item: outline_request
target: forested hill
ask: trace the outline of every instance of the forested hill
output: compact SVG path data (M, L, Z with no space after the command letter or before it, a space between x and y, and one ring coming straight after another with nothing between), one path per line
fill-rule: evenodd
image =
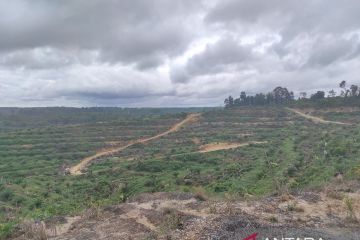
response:
M293 105L299 107L304 107L311 106L316 107L320 107L355 106L360 106L360 90L359 86L353 84L348 87L346 81L342 81L339 85L341 90L338 94L335 90L331 90L327 92L320 90L312 94L308 98L308 94L305 92L300 92L298 98L296 99L293 92L289 90L285 87L276 87L273 91L266 93L258 93L254 95L249 95L244 91L241 92L238 98L234 98L233 96L230 96L224 100L225 107L248 106L278 105Z

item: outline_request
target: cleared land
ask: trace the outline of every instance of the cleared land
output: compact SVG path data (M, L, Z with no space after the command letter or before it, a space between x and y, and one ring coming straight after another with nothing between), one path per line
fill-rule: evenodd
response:
M137 112L134 116L126 111L96 109L95 112L78 113L74 110L61 109L60 118L65 111L69 114L60 119L47 119L47 114L38 111L22 113L8 112L1 120L14 123L8 128L0 123L0 236L8 235L14 227L25 219L32 221L36 219L59 223L64 216L77 216L87 212L86 209L98 209L102 212L103 207L125 202L141 193L171 192L202 193L210 199L238 199L252 197L259 199L270 195L307 189L320 189L336 177L340 175L344 182L360 180L360 163L358 159L360 152L360 110L342 112L318 109L310 111L312 116L318 116L325 121L343 122L353 124L318 124L281 107L244 107L235 109L209 109L201 113L201 117L196 114L178 113L174 110L152 114ZM134 219L137 226L147 232L158 231L163 226L142 217L143 209L138 213L134 206L134 211L125 211L125 219L114 219L126 225L134 223L130 218ZM68 167L79 165L79 159L85 159L92 158L82 166L87 166L85 174L74 176L65 174ZM184 214L197 216L204 213L190 207L185 209ZM338 203L346 210L345 195L340 195ZM99 155L99 149L115 150ZM92 224L84 219L85 229ZM204 222L204 226L214 222L209 219ZM360 191L358 187L351 187L352 192ZM153 208L150 214L161 214ZM339 216L340 222L345 221L344 216ZM239 203L239 207L247 209Z
M196 121L200 114L189 114L185 119L180 122L173 125L170 129L166 131L151 137L139 139L132 141L128 144L127 145L115 148L105 149L98 152L94 155L85 158L80 161L80 163L70 168L70 174L75 175L77 175L81 174L83 169L92 161L98 158L107 156L112 155L129 147L139 143L145 143L159 138L165 136L169 134L177 131L186 124L192 121Z
M90 213L95 209L90 209L78 220L72 226L71 230L55 238L59 240L72 239L81 239L85 234L88 239L107 239L111 238L120 239L147 239L151 238L162 239L169 235L173 239L206 239L210 237L226 239L242 239L256 232L260 236L275 237L279 239L284 236L291 237L295 235L304 237L309 236L332 240L355 240L360 233L356 222L347 221L347 227L339 227L338 219L347 219L346 211L342 200L330 197L328 192L305 192L295 195L285 194L281 196L265 198L259 201L255 200L249 201L236 201L226 202L217 200L213 201L204 200L195 195L187 193L165 193L141 194L125 203L112 206L101 210L95 218ZM360 214L360 194L340 192L337 194L343 194L353 201L355 211L354 214ZM111 221L104 221L104 219L111 219ZM336 227L336 231L331 230Z

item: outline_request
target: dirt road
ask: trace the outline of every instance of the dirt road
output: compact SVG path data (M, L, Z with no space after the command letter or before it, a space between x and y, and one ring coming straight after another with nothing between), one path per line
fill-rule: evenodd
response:
M297 114L302 117L310 120L316 123L332 124L345 125L352 125L349 123L334 121L325 120L319 117L314 116L306 114L298 110L290 108L285 108L288 110L292 112Z
M76 165L70 168L70 171L69 169L71 175L80 175L82 170L92 161L100 157L103 157L111 155L126 149L127 148L136 144L140 143L144 143L160 138L169 134L177 131L182 127L192 121L196 121L201 114L197 113L192 113L194 114L190 114L183 120L173 125L169 130L148 138L144 138L136 140L135 140L124 146L119 147L115 148L110 148L102 150L98 152L94 155L87 157L83 159Z

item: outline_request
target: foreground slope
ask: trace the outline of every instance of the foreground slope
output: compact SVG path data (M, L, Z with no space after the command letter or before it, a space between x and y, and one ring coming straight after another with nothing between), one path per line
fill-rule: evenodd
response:
M89 209L65 230L56 234L52 230L55 226L47 225L47 236L51 239L63 240L74 239L166 239L186 239L191 240L204 239L242 239L255 233L259 234L258 239L287 237L300 238L310 237L315 239L342 240L359 239L360 231L357 220L348 214L360 215L360 188L359 183L345 184L340 180L334 180L335 187L330 186L323 192L300 192L292 195L285 193L279 196L266 197L259 200L249 198L241 200L228 199L224 201L219 199L207 199L200 195L195 195L188 193L164 193L142 194L130 199L126 203L100 208ZM352 200L354 210L351 214L341 198ZM29 234L17 238L18 240L34 236ZM349 189L356 192L348 193ZM37 229L33 224L32 228Z

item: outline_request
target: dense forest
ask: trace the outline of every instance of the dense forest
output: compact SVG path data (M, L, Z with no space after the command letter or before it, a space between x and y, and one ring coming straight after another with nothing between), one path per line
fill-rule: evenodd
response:
M245 91L241 92L239 97L237 98L230 96L224 100L225 107L228 108L239 106L251 106L274 105L292 105L305 106L310 104L313 105L327 105L331 106L338 105L355 105L359 104L360 96L360 86L352 84L348 88L346 81L343 81L338 84L341 89L339 95L335 90L331 90L327 92L320 90L312 94L308 97L307 92L300 92L297 100L294 95L293 91L289 91L286 87L276 87L272 92L264 93L258 93L254 95L247 95Z

